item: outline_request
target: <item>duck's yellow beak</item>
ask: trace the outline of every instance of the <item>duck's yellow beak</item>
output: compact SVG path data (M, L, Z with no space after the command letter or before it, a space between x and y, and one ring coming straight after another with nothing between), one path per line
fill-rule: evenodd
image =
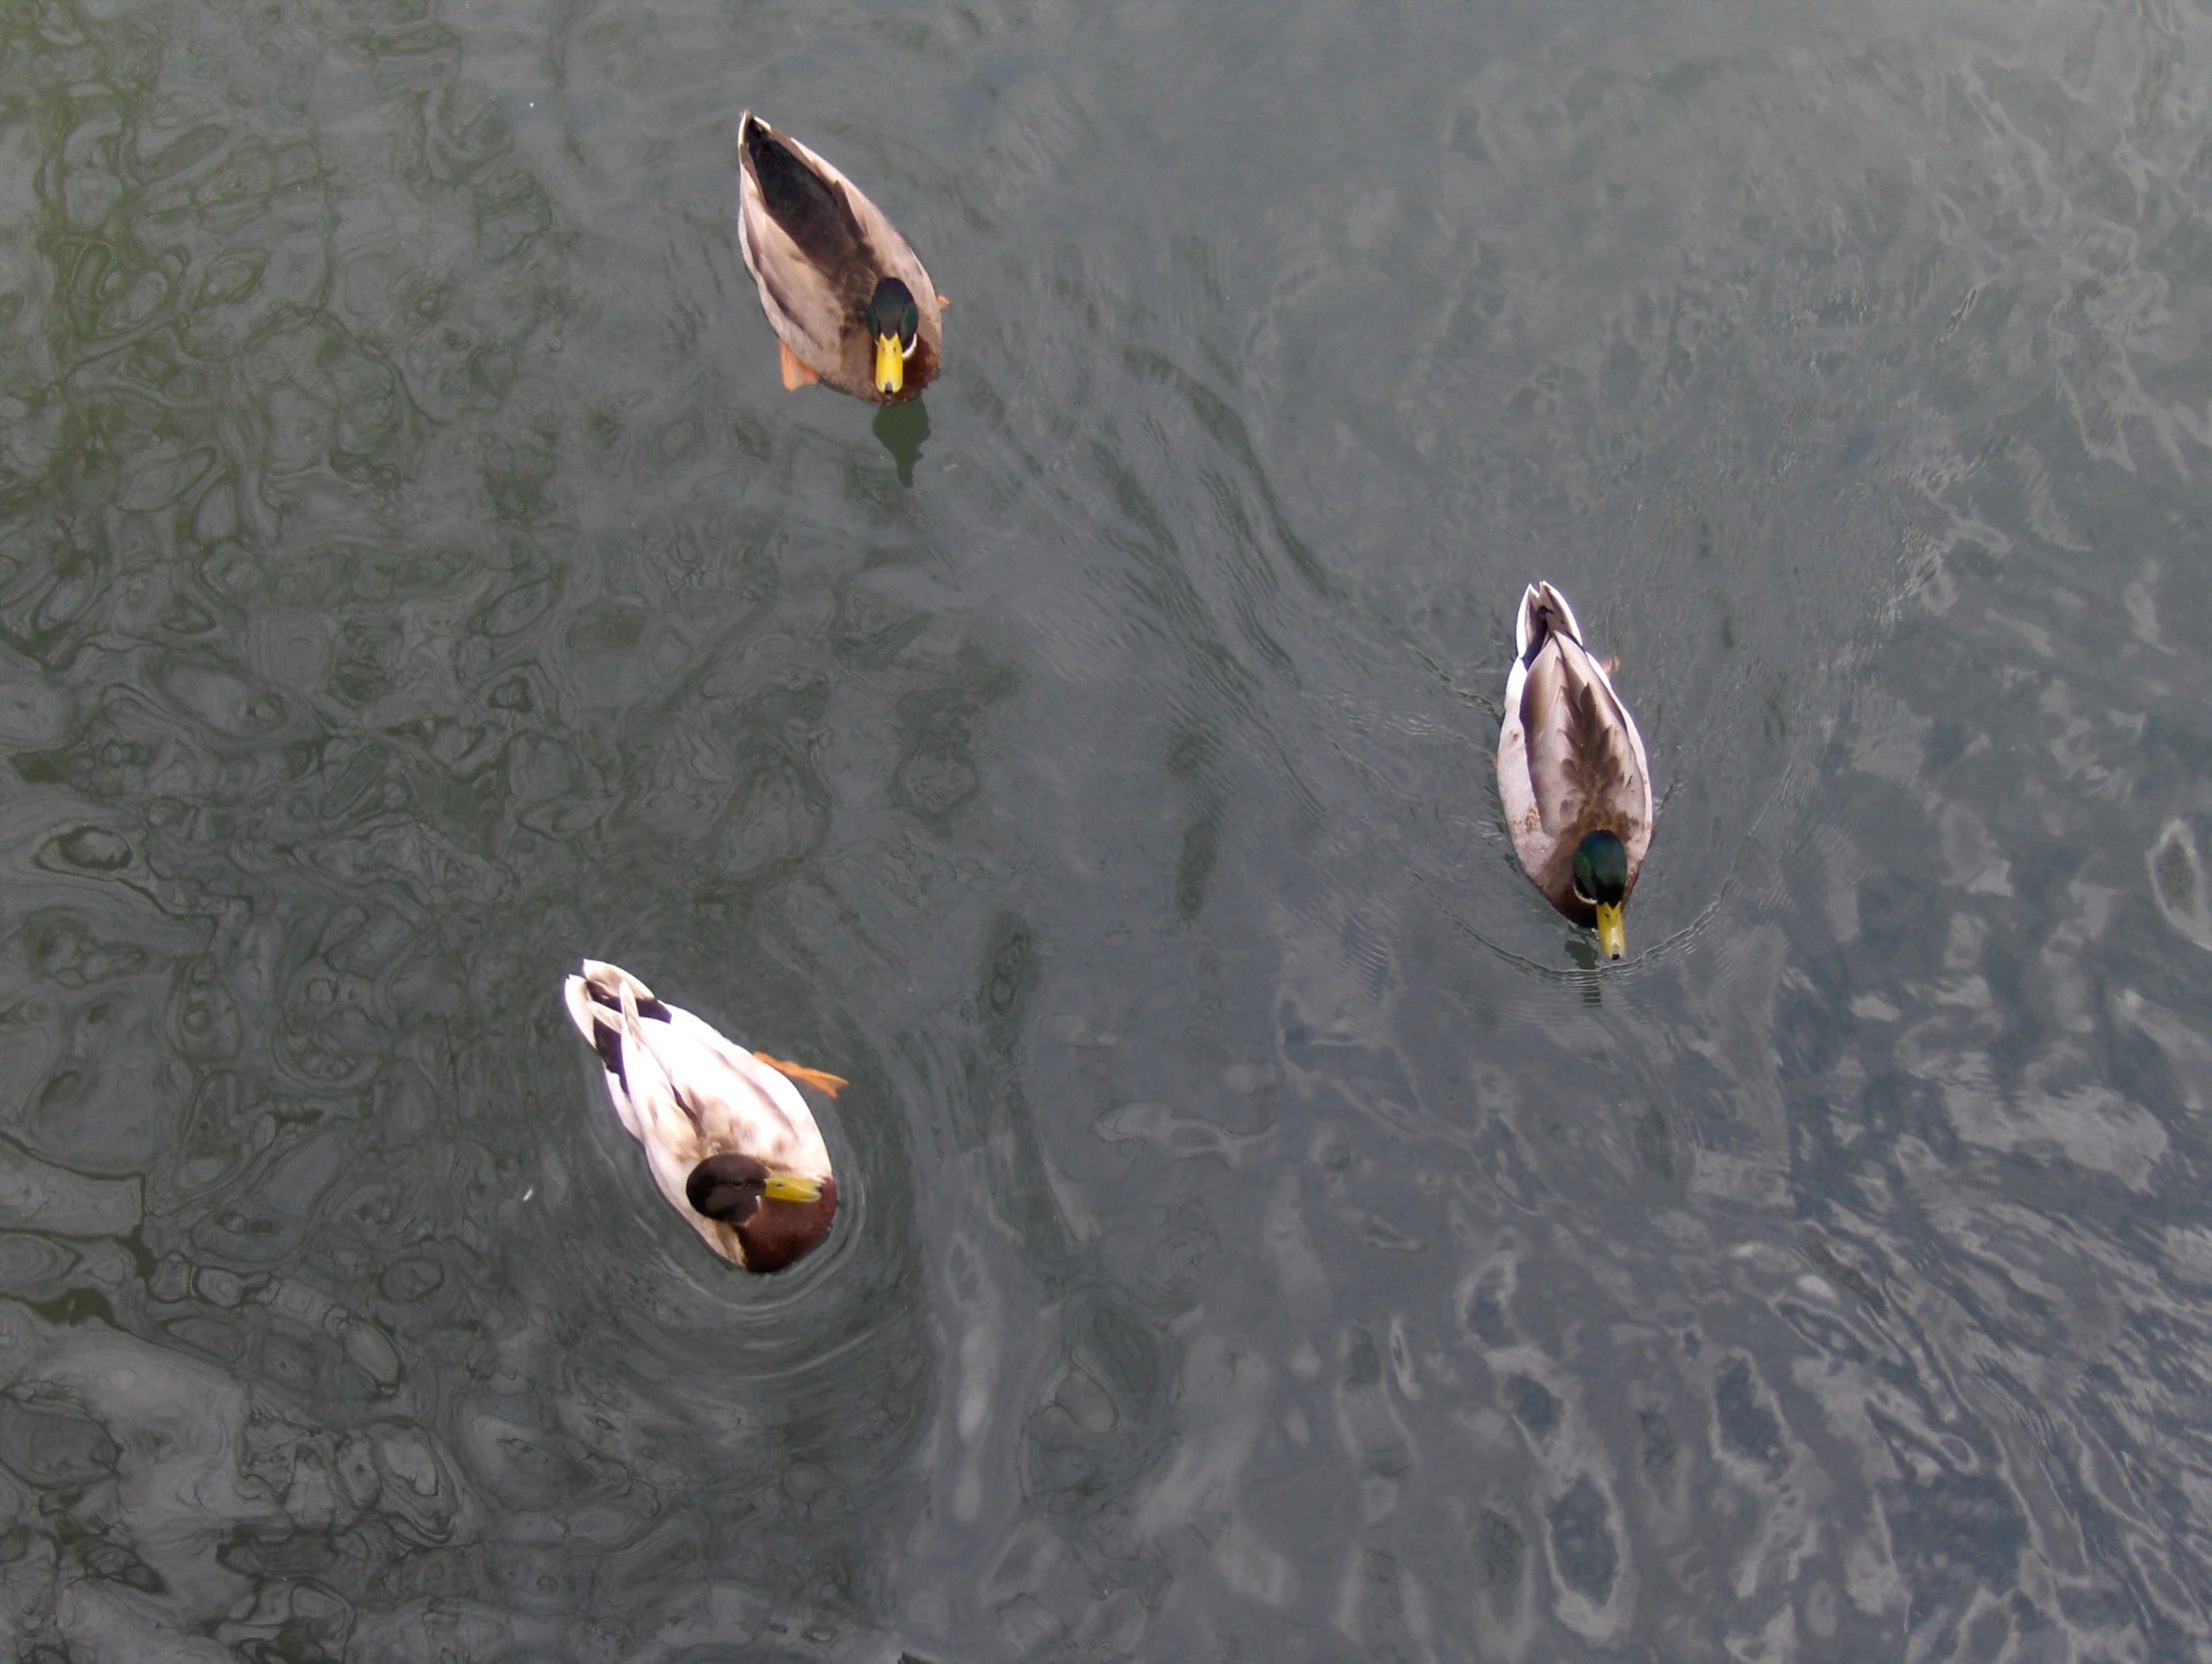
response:
M777 1201L809 1203L821 1200L822 1190L819 1180L794 1174L771 1172L763 1184L764 1198Z
M1619 960L1625 957L1626 942L1622 907L1599 902L1596 906L1596 926L1603 955L1609 960Z
M903 387L905 357L900 340L896 335L879 335L876 340L875 357L875 383L880 393L890 395L899 393Z

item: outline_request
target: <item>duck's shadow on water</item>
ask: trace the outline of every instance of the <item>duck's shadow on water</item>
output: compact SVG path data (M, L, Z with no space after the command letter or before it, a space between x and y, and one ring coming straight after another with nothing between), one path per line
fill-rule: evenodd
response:
M911 488L914 483L914 470L932 430L923 400L883 406L873 422L873 434L893 458L901 485Z

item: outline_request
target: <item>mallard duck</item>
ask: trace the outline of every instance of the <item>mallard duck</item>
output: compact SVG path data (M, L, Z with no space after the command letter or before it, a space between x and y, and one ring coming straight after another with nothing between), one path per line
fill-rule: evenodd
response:
M1532 881L1562 914L1580 925L1596 927L1603 953L1614 961L1626 955L1623 910L1634 887L1651 837L1653 809L1645 750L1634 722L1612 688L1606 668L1587 652L1571 608L1549 583L1528 586L1521 601L1515 631L1516 656L1508 676L1496 765L1501 797L1517 855Z
M694 1014L659 1000L644 983L617 966L587 959L564 987L569 1014L602 1059L615 1109L626 1128L642 1143L660 1192L717 1253L743 1269L763 1273L780 1270L811 1250L829 1230L837 1205L837 1187L827 1149L812 1113L791 1080L800 1079L834 1095L842 1078L741 1048Z
M863 399L888 404L913 399L934 379L941 361L943 300L913 249L874 204L829 161L746 111L740 119L739 242L746 264L756 279L764 311L781 341L784 386L793 390L819 380Z

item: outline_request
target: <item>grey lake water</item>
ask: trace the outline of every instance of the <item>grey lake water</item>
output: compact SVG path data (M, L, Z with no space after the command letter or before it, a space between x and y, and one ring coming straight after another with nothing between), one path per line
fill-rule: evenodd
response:
M747 0L8 0L0 37L0 1639L26 1662L621 1661L1942 1660L2080 1664L2212 1659L2212 11L2186 0L1571 0L1558 4ZM824 1119L846 1205L825 1247L774 1279L728 1268L660 1200L557 996L584 955L613 959L741 1039L852 1078ZM903 226L950 298L947 370L918 407L789 393L733 236L735 129L748 105L838 160ZM1538 576L1563 588L1643 726L1661 805L1622 965L1606 969L1515 867L1491 769L1516 596Z

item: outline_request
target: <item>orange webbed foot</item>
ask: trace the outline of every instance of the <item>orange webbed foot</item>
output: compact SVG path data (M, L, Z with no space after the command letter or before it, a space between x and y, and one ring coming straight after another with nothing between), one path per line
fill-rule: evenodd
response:
M780 341L781 369L783 384L787 391L795 391L819 381L821 377L796 356L787 345Z
M757 1059L800 1083L812 1086L834 1098L848 1082L845 1078L832 1073L777 1058L765 1052L757 1051L753 1053Z
M951 304L949 297L939 293L937 298L941 309L949 309Z

